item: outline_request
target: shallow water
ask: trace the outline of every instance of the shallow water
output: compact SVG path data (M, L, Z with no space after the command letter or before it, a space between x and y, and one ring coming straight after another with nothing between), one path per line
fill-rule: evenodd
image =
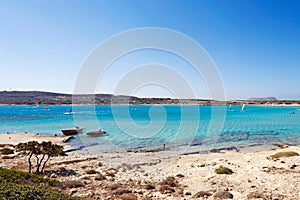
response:
M300 144L300 112L299 107L280 107L246 106L245 112L241 112L241 106L232 106L232 111L229 111L228 107L222 106L172 106L168 105L158 106L140 106L132 105L130 106L50 106L46 109L42 106L0 106L0 133L13 132L29 132L45 134L61 134L60 130L66 128L77 126L84 127L84 133L78 135L72 142L88 144L95 143L100 144L93 148L97 151L122 151L129 148L138 149L162 147L164 143L168 148L175 149L185 149L189 148L191 150L204 149L221 146L244 146L256 144L265 145L269 145L273 143L279 143ZM85 132L92 131L100 128L111 133L107 136L93 138L86 136ZM72 114L66 113L72 108Z

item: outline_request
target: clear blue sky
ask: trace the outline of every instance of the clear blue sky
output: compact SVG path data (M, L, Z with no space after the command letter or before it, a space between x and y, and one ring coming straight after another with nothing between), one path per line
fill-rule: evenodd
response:
M72 93L78 72L83 61L94 48L107 37L129 29L145 27L160 27L172 29L183 33L194 39L206 49L216 64L222 77L226 91L227 99L246 99L250 97L273 96L282 99L300 99L300 1L285 0L192 0L186 1L180 0L118 0L91 0L87 1L81 0L34 0L19 1L15 0L0 0L0 65L1 71L0 90L40 90ZM167 92L157 90L157 94L144 90L136 95L145 96L170 96ZM114 93L110 83L101 85L98 92ZM119 75L117 68L112 73L107 75L106 80L114 80ZM207 92L198 92L198 98L207 98ZM166 60L168 56L162 59L158 54L157 59ZM150 57L155 59L156 51Z

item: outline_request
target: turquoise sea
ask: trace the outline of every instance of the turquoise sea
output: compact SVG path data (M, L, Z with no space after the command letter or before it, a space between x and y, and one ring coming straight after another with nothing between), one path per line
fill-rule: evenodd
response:
M223 146L237 146L241 147L249 145L259 145L266 146L275 143L279 143L300 144L300 107L286 107L246 106L244 112L241 111L241 106L232 106L232 112L229 107L221 106L155 105L156 106L144 105L139 106L135 105L123 106L50 106L46 110L44 106L0 106L0 133L3 134L17 132L28 132L53 135L55 134L62 135L60 130L66 128L71 128L77 126L84 127L84 132L75 137L72 143L77 144L82 143L88 145L92 144L96 145L98 151L122 151L128 149L135 149L144 148L148 149L161 147L165 144L169 149L196 148ZM101 137L88 137L85 133L89 131L94 131L100 128L109 132L109 135ZM73 113L69 114L70 109Z

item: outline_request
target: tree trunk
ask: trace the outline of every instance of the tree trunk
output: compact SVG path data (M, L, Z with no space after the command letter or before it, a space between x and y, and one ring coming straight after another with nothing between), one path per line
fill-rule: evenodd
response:
M49 161L50 157L50 155L48 155L48 156L44 163L43 164L41 171L42 174L44 171L45 166L48 161Z
M35 155L37 162L36 160L37 164L35 174L40 174L40 169L39 171L40 165L40 160L38 156L39 155Z
M33 154L31 154L33 153L29 154L28 160L29 168L28 172L31 173L32 166L31 159L31 158Z

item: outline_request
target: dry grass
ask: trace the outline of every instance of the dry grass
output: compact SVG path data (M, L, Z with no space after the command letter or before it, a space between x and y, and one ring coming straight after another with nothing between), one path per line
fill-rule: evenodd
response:
M88 170L85 172L88 174L96 174L98 172L96 170L92 169Z
M270 156L271 158L276 159L283 157L287 157L298 156L300 155L296 152L290 151L286 152L280 152Z
M131 193L125 193L127 194L123 194L119 196L118 195L118 199L123 200L137 200L138 199L137 196Z

